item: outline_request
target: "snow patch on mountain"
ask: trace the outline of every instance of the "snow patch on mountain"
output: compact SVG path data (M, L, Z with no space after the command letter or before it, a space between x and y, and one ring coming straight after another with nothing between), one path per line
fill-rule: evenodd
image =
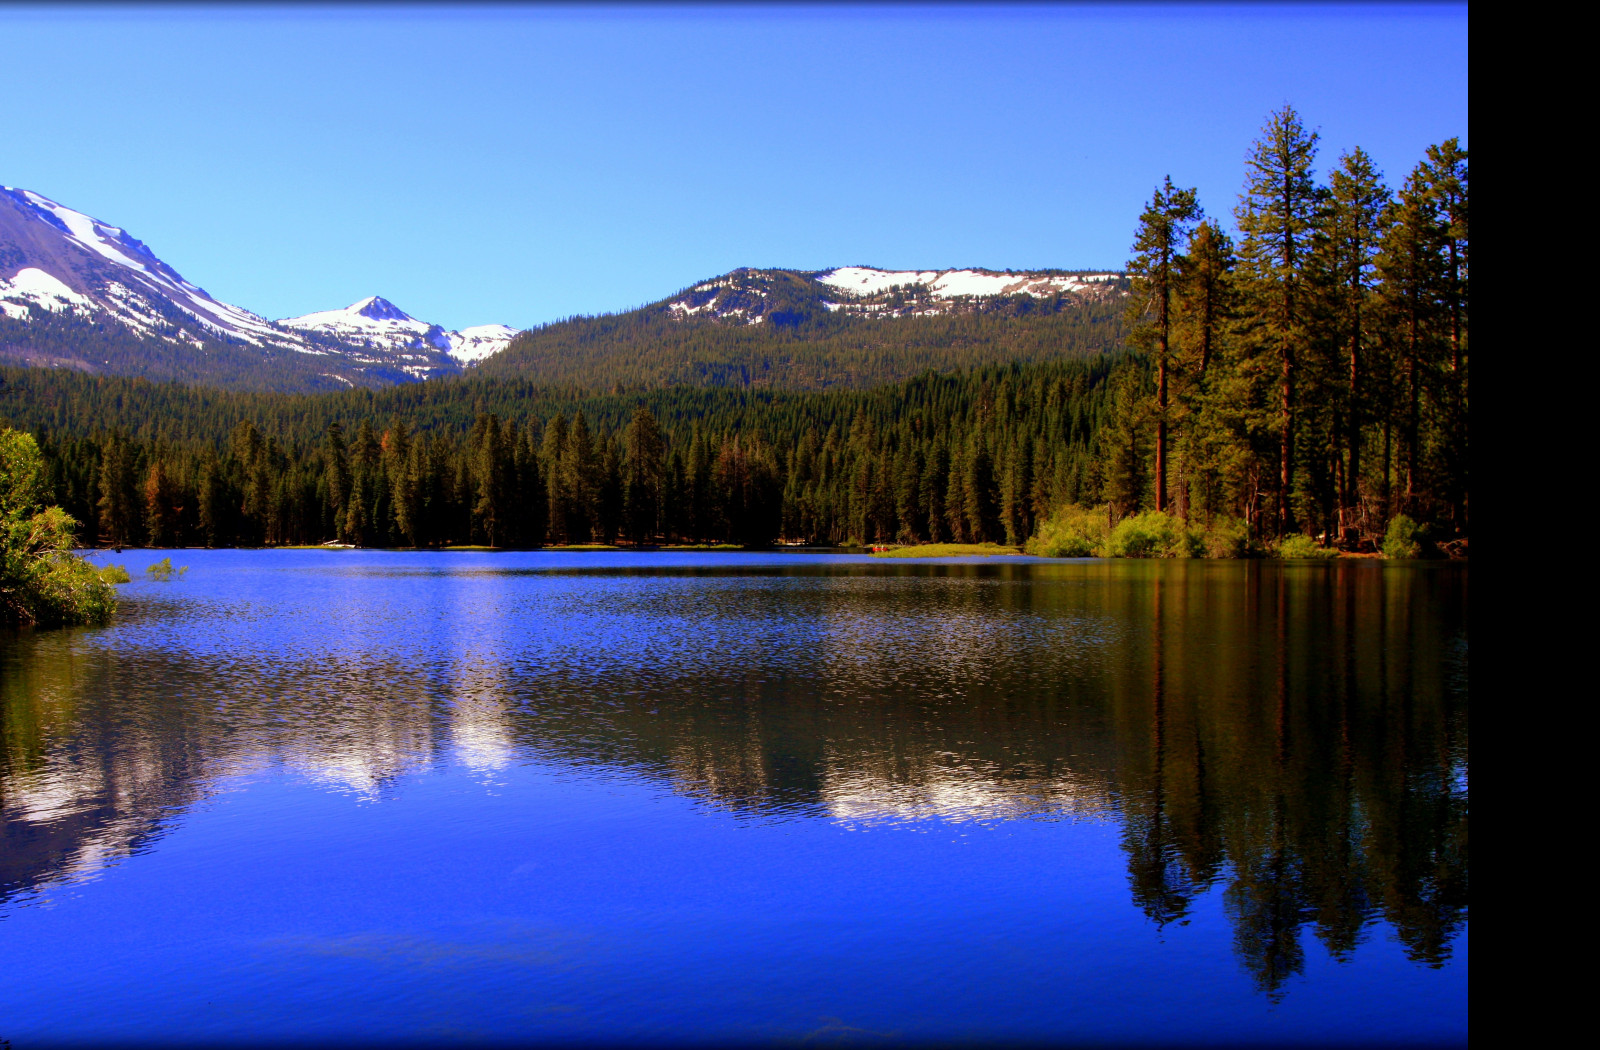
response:
M516 329L503 325L474 326L458 331L447 331L442 326L416 319L380 296L372 296L338 310L323 311L278 321L280 325L295 330L320 333L340 340L396 353L413 362L423 360L418 351L442 352L460 363L476 362L503 349L517 333ZM415 364L406 367L410 372Z
M518 329L502 324L492 324L470 327L448 333L451 341L450 356L463 363L475 363L500 351L519 333Z
M844 267L818 274L816 281L859 298L876 296L896 288L924 288L936 298L945 299L1022 295L1045 297L1066 293L1083 291L1099 283L1117 279L1118 274L1053 274L1000 272L969 269L937 271L886 271L865 267Z
M1004 300L1022 297L1059 300L1053 307L1120 294L1120 273L1011 272L974 269L914 271L892 271L855 266L819 271L741 269L694 285L663 303L669 316L680 321L720 321L724 323L795 325L829 314L881 319L946 315L953 313L1009 309Z
M88 312L92 307L91 301L85 296L79 294L49 273L37 268L24 267L10 281L0 277L0 300L7 300L1 304L9 316L24 319L30 315L29 307L33 306L55 313L75 308L80 312Z

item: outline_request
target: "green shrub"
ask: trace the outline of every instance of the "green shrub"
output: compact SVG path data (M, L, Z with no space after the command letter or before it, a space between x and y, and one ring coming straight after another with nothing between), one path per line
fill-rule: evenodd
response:
M1110 557L1138 558L1171 557L1192 557L1200 543L1200 534L1191 532L1180 518L1158 511L1149 511L1123 519L1111 532L1106 544L1106 552Z
M187 573L187 566L182 566L175 569L169 556L147 567L146 572L150 579L160 582L169 582L175 578L181 578Z
M32 435L0 427L0 624L29 624L41 626L106 622L116 607L114 588L91 563L73 553L75 522L60 506L41 507L44 491L42 458Z
M105 582L113 585L131 583L131 577L124 565L118 564L108 564L98 569L99 576Z
M1107 507L1088 508L1068 503L1060 508L1049 518L1040 524L1037 534L1025 544L1026 553L1046 557L1092 557L1104 555L1104 548L1109 530Z
M1311 537L1301 534L1294 534L1283 538L1277 545L1276 556L1281 559L1289 560L1312 559L1323 559L1337 557L1338 551L1321 547Z
M1243 520L1226 517L1218 517L1204 534L1203 543L1206 557L1220 559L1234 559L1248 557L1251 553L1250 537L1247 524Z
M1384 557L1390 559L1413 559L1421 556L1423 550L1421 526L1404 514L1394 517L1389 524L1382 547Z

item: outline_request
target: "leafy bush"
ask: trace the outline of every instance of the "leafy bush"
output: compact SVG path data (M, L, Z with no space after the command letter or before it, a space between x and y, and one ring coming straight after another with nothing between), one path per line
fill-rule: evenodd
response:
M1421 556L1423 548L1422 528L1413 520L1402 514L1393 518L1389 524L1382 547L1383 557L1391 559L1413 559Z
M1137 558L1196 556L1203 548L1202 532L1189 530L1181 519L1161 511L1149 511L1126 518L1112 530L1106 544L1106 553L1112 557Z
M1301 534L1294 534L1283 538L1276 547L1277 558L1288 560L1307 559L1323 559L1337 557L1338 551L1321 547L1311 537Z
M170 556L147 567L146 574L152 580L160 582L170 582L175 578L182 578L187 572L187 566L173 567Z
M99 576L104 582L115 585L124 584L131 582L131 577L124 565L118 564L108 564L98 569Z
M1206 557L1218 559L1232 559L1248 557L1252 553L1247 523L1239 519L1219 516L1213 523L1210 529L1205 532L1203 541Z
M42 626L106 622L115 608L115 593L113 587L91 563L73 553L75 522L61 507L41 507L44 491L44 476L41 455L31 435L0 427L0 624L32 624Z
M1109 529L1107 523L1108 513L1106 507L1088 508L1068 503L1059 509L1049 518L1040 524L1037 534L1026 543L1025 549L1028 554L1046 557L1089 557L1102 556Z

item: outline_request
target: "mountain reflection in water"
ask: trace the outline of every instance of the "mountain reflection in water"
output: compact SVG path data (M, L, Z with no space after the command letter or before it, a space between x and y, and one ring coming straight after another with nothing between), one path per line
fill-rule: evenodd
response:
M1388 926L1416 964L1442 965L1467 917L1467 581L1463 566L1092 563L913 565L770 558L683 568L666 556L627 570L603 560L442 560L438 556L218 555L211 569L252 568L227 586L179 585L135 584L114 628L0 638L0 916L49 890L159 845L164 830L230 778L287 770L359 795L404 794L404 777L449 764L487 771L536 762L587 776L642 776L742 820L880 822L1090 819L1120 826L1131 902L1157 924L1185 923L1197 898L1220 885L1239 960L1269 994L1302 969L1307 928L1337 957L1348 956L1374 928Z

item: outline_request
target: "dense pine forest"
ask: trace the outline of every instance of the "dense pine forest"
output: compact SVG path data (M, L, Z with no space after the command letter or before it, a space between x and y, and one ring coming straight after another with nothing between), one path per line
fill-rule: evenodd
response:
M58 501L85 524L86 543L164 545L345 543L416 546L476 543L495 545L669 540L763 544L778 538L825 543L883 539L1025 539L1039 514L1058 502L1096 498L1098 444L1112 363L1098 361L999 366L955 374L934 374L870 391L776 393L678 388L641 394L590 395L482 380L321 397L221 393L135 380L16 370L4 373L3 403L12 422L36 432L50 462ZM62 421L87 417L97 421L87 436ZM1139 362L1124 361L1119 374L1145 372Z
M244 393L43 369L0 369L0 421L37 436L58 502L81 523L80 540L91 545L296 544L536 546L555 543L1024 542L1065 507L1094 507L1108 523L1151 512L1198 529L1239 528L1257 550L1294 535L1349 550L1369 549L1399 515L1421 521L1438 539L1466 536L1470 516L1467 155L1454 138L1432 148L1394 190L1359 148L1340 155L1323 183L1314 176L1319 140L1288 107L1272 116L1251 151L1231 231L1204 210L1195 191L1165 182L1136 221L1130 285L1115 310L1058 312L1023 330L1003 313L893 322L928 372L861 390L861 375L826 384L829 340L850 329L819 318L796 320L793 355L765 366L763 378L695 375L691 340L726 342L716 359L738 363L748 328L704 326L670 337L670 322L638 318L601 353L592 328L554 326L521 338L498 364L461 379L325 394ZM516 377L538 361L543 382ZM578 362L551 378L555 361Z

